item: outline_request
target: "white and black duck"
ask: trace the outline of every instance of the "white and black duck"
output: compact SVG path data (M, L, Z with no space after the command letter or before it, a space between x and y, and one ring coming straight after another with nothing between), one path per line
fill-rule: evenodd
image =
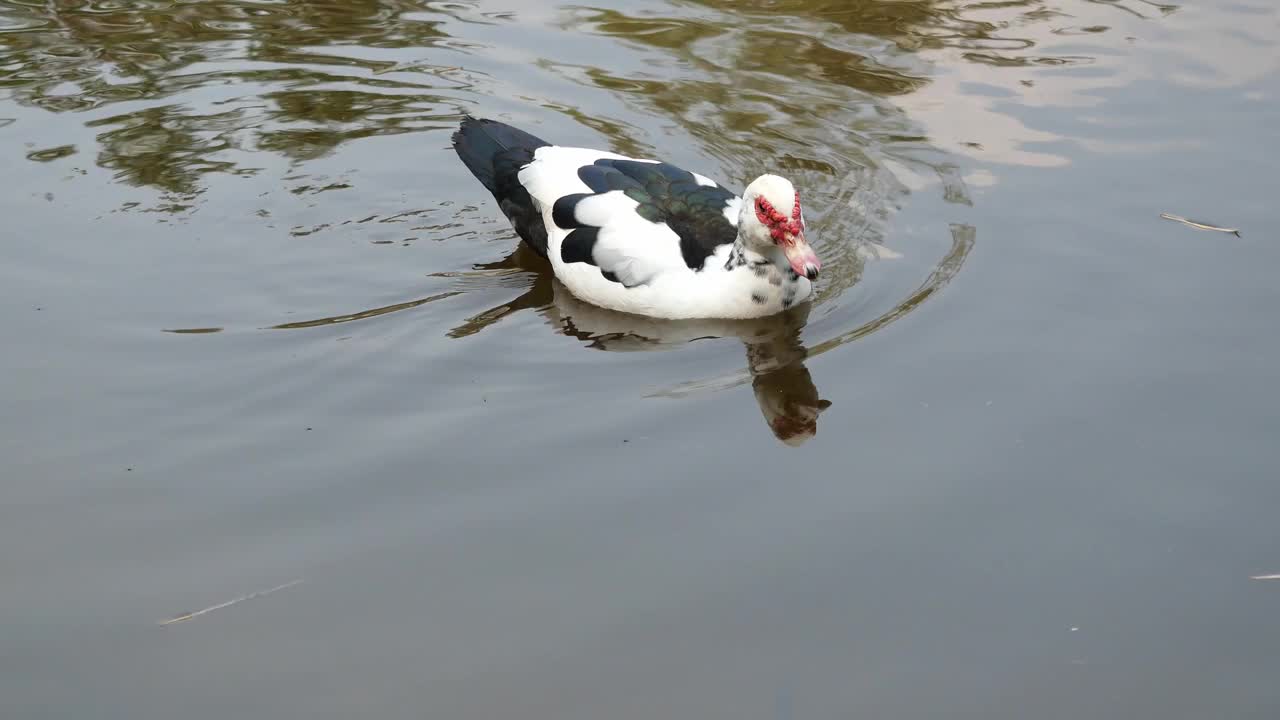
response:
M821 264L805 237L805 223L799 195L790 181L768 173L751 182L740 197L709 178L657 160L632 158L606 151L552 145L524 131L496 121L466 117L453 136L453 146L461 160L493 195L520 238L551 263L554 273L576 297L605 308L659 318L755 318L775 314L810 299Z

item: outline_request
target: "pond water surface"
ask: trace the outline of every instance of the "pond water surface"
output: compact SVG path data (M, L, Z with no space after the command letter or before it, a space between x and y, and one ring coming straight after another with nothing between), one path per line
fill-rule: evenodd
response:
M942 0L601 0L589 4L404 0L0 0L0 328L0 715L8 718L511 718L532 719L777 718L1168 719L1280 718L1280 582L1250 578L1280 572L1280 323L1275 172L1280 146L1280 11L1270 0L1021 0L972 4ZM574 301L518 243L493 201L448 147L463 114L500 118L554 142L661 157L739 189L766 170L798 184L824 268L815 304L756 323L660 323L602 311ZM1240 230L1237 236L1161 219L1161 212Z

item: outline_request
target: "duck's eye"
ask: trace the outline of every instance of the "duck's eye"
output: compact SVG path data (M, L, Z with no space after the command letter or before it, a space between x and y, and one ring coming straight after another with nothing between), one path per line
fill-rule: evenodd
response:
M755 207L757 216L761 223L767 226L775 224L779 216L777 212L769 201L761 197L756 200Z

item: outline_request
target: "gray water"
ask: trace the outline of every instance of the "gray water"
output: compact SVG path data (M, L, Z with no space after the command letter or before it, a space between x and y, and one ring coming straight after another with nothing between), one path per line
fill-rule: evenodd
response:
M0 328L0 423L0 716L8 718L609 718L1195 719L1280 717L1280 582L1249 578L1279 572L1277 230L1273 165L1280 153L1280 9L1265 1L1022 0L1018 2L617 0L594 4L380 0L336 2L1 1L0 6ZM752 324L661 324L577 304L517 242L492 200L447 147L463 113L503 119L554 142L658 156L740 188L762 171L782 172L799 184L824 268L816 304L796 314ZM1241 230L1239 236L1187 227L1161 212ZM301 583L168 624L164 621L297 581Z

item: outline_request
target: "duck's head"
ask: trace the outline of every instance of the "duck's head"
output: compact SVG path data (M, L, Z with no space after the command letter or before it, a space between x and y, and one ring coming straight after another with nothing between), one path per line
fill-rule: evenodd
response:
M822 264L805 238L805 224L798 193L790 181L777 175L765 174L755 180L745 188L739 219L739 236L748 248L767 255L776 247L783 254L791 267L797 274L813 280L817 278Z

